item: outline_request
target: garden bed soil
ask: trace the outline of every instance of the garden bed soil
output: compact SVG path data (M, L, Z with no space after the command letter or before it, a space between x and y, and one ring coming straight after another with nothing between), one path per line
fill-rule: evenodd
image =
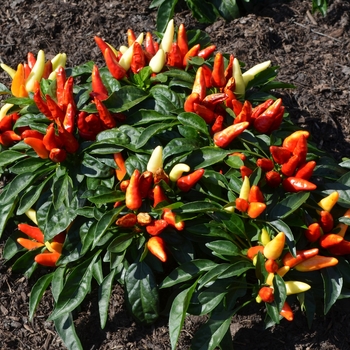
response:
M200 24L194 20L186 7L176 9L175 24L184 23L187 29L199 28L207 32L219 51L233 54L249 67L268 59L280 67L278 80L294 84L296 89L275 91L281 97L293 121L300 126L309 130L316 145L334 156L339 161L350 154L350 3L346 0L330 0L326 18L311 12L311 0L267 1L253 13L227 23L221 20L211 25ZM126 43L126 30L131 27L137 34L148 31L155 32L156 12L148 8L150 1L130 1L113 0L104 2L95 0L77 1L16 0L4 2L0 9L0 61L14 67L25 60L28 51L35 53L42 48L49 59L59 52L67 52L69 66L75 66L92 60L102 65L101 54L93 39L94 34L100 36L116 47ZM350 339L348 328L350 321L350 301L345 299L337 302L326 316L316 315L310 329L301 308L294 304L295 318L293 322L283 320L279 325L265 330L263 324L264 308L256 303L232 318L231 331L235 350L264 349L312 349L343 350L350 349ZM0 264L0 349L65 349L64 345L55 331L52 322L46 321L52 309L52 299L50 292L46 293L38 308L33 322L28 322L28 299L31 287L35 282L35 276L29 281L22 276L11 273L10 265L1 259ZM85 349L147 349L162 350L171 348L166 317L162 317L152 326L143 326L135 323L125 308L122 288L116 284L111 297L108 323L104 330L100 329L97 305L97 292L93 289L75 315L77 332ZM187 317L177 349L189 349L192 336L206 318L205 317ZM0 72L0 81L9 87L9 80L5 72ZM7 231L0 240L0 257L8 233Z

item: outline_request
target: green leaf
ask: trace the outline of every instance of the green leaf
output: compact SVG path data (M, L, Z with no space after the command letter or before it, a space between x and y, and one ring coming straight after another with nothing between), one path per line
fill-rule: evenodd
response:
M157 31L161 33L164 33L166 29L168 22L173 18L174 14L174 10L178 0L164 0L160 2L158 2L159 6L157 13L157 21L156 19L157 27ZM157 7L153 5L152 7Z
M175 155L187 153L187 152L196 150L197 148L201 146L198 141L198 140L194 139L180 138L176 138L172 140L164 147L163 152L163 160L164 160L171 156L175 156Z
M45 291L50 284L52 280L53 276L53 272L43 276L38 279L32 288L31 291L29 299L29 320L32 321L35 311L40 302L41 299Z
M35 270L38 264L34 261L35 256L39 253L41 252L42 248L40 248L36 249L30 250L26 252L19 258L18 258L12 266L12 271L15 273L19 273L23 274L28 278L30 277Z
M28 157L26 156L28 155L21 153L23 152L19 152L11 150L7 150L0 152L0 166L7 166L12 163L17 161L20 159Z
M196 213L208 213L216 211L221 209L222 207L214 202L197 201L193 201L185 204L183 204L180 208L173 210L177 213L183 214Z
M154 322L159 317L159 298L156 280L152 270L144 261L136 263L132 263L127 270L125 276L126 299L128 307L135 318L141 323L150 324Z
M310 193L308 192L300 192L290 195L285 198L280 202L275 205L269 214L269 220L283 219L287 217L295 211L302 205L306 202L310 195Z
M176 349L177 342L182 328L185 320L187 310L191 300L191 298L197 284L196 281L192 286L182 291L177 295L173 301L170 312L169 317L169 329L170 339L171 345L173 350Z
M97 251L95 255L86 260L82 263L74 268L69 276L68 276L63 288L58 298L55 308L49 318L49 320L54 320L72 311L81 304L87 294L91 290L92 271L93 265L98 257L101 251Z
M120 253L126 250L131 244L135 236L135 232L130 232L126 233L122 233L117 236L109 245L107 249L109 251L115 253Z
M112 270L103 280L99 287L98 292L98 303L101 329L104 329L105 326L107 321L108 315L108 311L109 303L115 275L115 270Z
M230 152L226 150L221 149L217 147L207 146L209 147L203 147L200 149L195 150L188 155L181 159L181 161L189 165L192 169L204 168L217 163L220 163Z
M222 340L225 336L229 328L231 322L231 318L233 314L233 311L224 311L217 313L213 313L208 321L203 325L199 329L195 334L193 338L192 343L191 350L214 350L220 344Z
M84 153L83 160L81 164L81 168L82 174L88 177L107 178L111 176L113 172L113 169L102 162L97 158L92 156L87 153Z
M3 249L2 254L2 258L6 261L10 260L12 258L19 252L23 250L17 242L17 238L22 237L26 238L26 235L21 232L22 231L16 230L10 235L10 236L7 240Z
M170 129L177 124L175 123L157 123L152 125L151 125L146 128L142 131L138 141L136 145L137 150L138 149L144 146L150 139L152 137L156 135L165 130Z
M76 333L72 315L71 313L67 313L58 317L54 319L55 328L57 332L63 341L66 346L68 350L83 350L83 348L80 340Z
M228 258L227 257L240 255L240 250L233 242L225 240L216 240L218 241L214 241L207 243L206 242L206 247L210 249L211 250L213 255L220 257L226 260Z
M217 17L217 13L215 8L211 3L204 0L186 0L186 2L188 6L192 13L193 17L197 19L200 23L213 23L215 22Z
M11 94L11 92L4 84L0 83L0 95L3 94Z
M116 220L121 211L124 207L119 207L107 212L105 212L98 222L95 229L94 234L93 248L97 246L102 238L102 237L106 232L112 223L114 223Z
M137 111L137 112L130 116L128 116L128 123L134 126L162 122L167 122L176 121L176 117L171 115L165 115L161 113L151 110L142 109Z
M312 13L314 13L318 11L324 16L326 16L327 12L328 4L327 0L312 0Z
M218 265L214 262L206 259L197 259L190 262L185 263L175 269L167 276L165 278L161 284L159 288L168 288L180 283L185 282L192 279L197 277L202 273L208 271Z
M328 267L321 270L324 288L324 315L326 315L330 309L334 304L337 300L341 293L343 285L343 277L337 269L332 267Z
M59 296L63 288L65 280L65 275L67 268L67 266L58 266L55 271L51 282L51 293L56 303L57 301Z
M0 202L0 214L1 212L0 219L0 237L1 237L4 230L8 221L11 217L16 207L18 200L18 198L16 198L12 201L5 201L3 198ZM3 194L4 193L8 191L3 190Z
M171 90L168 86L159 84L152 87L150 91L152 95L155 100L155 108L154 108L157 112L164 113L166 116L169 112L173 112L178 109L183 108L183 99L176 93Z
M223 17L225 20L230 21L232 20L240 17L240 13L238 5L236 0L213 0L213 4L217 9L221 17Z
M183 125L192 127L205 135L209 135L208 127L206 121L205 123L204 119L197 115L198 114L185 112L178 115L178 119Z
M19 174L31 172L33 173L37 170L41 168L50 168L49 165L50 164L47 160L39 158L34 158L30 157L19 161L17 162L9 169L12 173Z
M286 242L290 251L295 255L296 253L296 249L294 241L294 237L292 232L290 228L286 223L281 220L274 220L276 221L271 221L270 224L279 231L281 231L285 233L286 238Z

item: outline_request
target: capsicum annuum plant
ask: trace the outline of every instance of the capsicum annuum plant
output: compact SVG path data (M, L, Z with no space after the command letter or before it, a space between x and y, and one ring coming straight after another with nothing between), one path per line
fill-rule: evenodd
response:
M73 314L96 281L101 296L99 303L101 327L105 327L108 317L108 304L113 284L119 283L124 287L126 302L134 318L141 323L153 323L162 311L169 314L170 341L174 350L186 315L209 315L208 321L196 333L192 342L192 349L221 347L230 350L232 343L229 328L231 317L248 303L265 302L267 325L293 320L293 304L299 303L311 323L315 305L309 300L323 301L325 314L338 298L348 295L350 241L348 236L350 175L348 159L338 163L315 146L308 131L298 129L290 121L282 99L273 96L271 89L293 86L276 82L277 68L268 61L248 69L231 54L217 52L204 33L187 31L181 23L178 30L170 20L161 41L148 33L137 36L130 28L127 33L127 46L117 49L101 38L94 37L107 66L99 67L91 61L77 67L57 67L56 74L37 77L25 94L16 79L12 90L4 89L3 93L8 94L0 119L0 170L9 180L0 195L0 234L16 225L5 246L4 257L15 271L31 279L34 271L44 265L50 269L34 284L29 303L31 319L45 291L50 285L55 304L50 317L62 338L75 349L81 349L81 343L74 330ZM172 296L169 310L160 303L160 293Z

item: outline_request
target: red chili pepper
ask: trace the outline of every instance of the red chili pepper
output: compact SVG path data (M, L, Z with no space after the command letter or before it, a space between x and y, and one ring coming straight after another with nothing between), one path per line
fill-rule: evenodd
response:
M34 54L32 52L28 52L27 55L27 59L28 65L31 71L34 66L36 62L36 58Z
M55 128L53 123L51 123L47 128L46 132L43 138L43 143L45 147L48 151L50 151L55 148L59 148L63 147L63 145L62 141L59 137L55 132Z
M145 67L145 56L142 48L140 44L136 41L135 41L133 45L133 54L130 67L132 71L134 74L138 73L141 69Z
M210 94L204 97L202 104L209 109L214 111L216 106L220 103L226 101L226 100L228 97L227 93L223 92L225 93L220 92L222 93L216 93Z
M264 247L265 246L261 246L260 245L256 246L253 246L248 249L247 253L247 257L251 260L253 260L256 255L260 252L261 253L263 253Z
M177 181L177 186L181 191L186 192L190 191L195 185L202 177L204 173L205 170L202 168L196 170L190 174L180 177Z
M256 161L256 165L260 168L263 170L261 171L267 172L273 170L274 166L274 164L272 160L268 158L260 158Z
M0 132L9 131L7 130L12 130L13 124L13 114L9 114L11 115L6 115L0 119Z
M192 47L192 48L188 50L183 59L183 67L186 67L189 62L190 59L197 56L199 52L200 48L200 44L197 44ZM180 49L181 51L181 46Z
M57 68L56 75L56 93L57 103L59 107L63 109L64 105L64 88L66 81L66 73L64 67L60 66Z
M161 237L157 236L152 236L148 241L147 243L147 247L150 252L160 260L165 263L167 259L167 255L165 249L165 243L163 239Z
M64 129L63 128L63 122L65 115L65 114L55 101L51 98L51 96L47 94L46 97L47 106L49 109L51 114L59 129L60 130Z
M346 255L350 254L350 241L344 240L338 244L329 248L328 251L333 255Z
M175 67L181 69L183 68L182 64L183 62L183 58L179 47L177 43L175 42L176 43L172 43L171 49L167 55L167 65L171 67Z
M295 177L300 178L307 180L309 180L312 175L314 170L316 166L316 162L314 161L310 161L298 168L298 169L296 173L295 172Z
M227 147L230 143L246 129L249 127L249 122L244 122L240 123L229 126L221 131L215 134L214 133L213 139L216 146L223 148Z
M151 188L153 184L153 174L151 171L147 171L147 170L143 172L140 177L140 183L139 185L141 198L146 198L148 195Z
M103 125L106 129L111 129L115 127L116 127L116 122L107 108L100 100L95 97L94 100L100 119Z
M101 38L97 36L94 36L94 39L96 43L100 49L104 57L105 55L106 48L110 50L110 54L114 56L114 57L117 62L117 58L116 56L110 48L108 44Z
M64 85L63 100L63 111L65 111L68 105L71 104L74 109L74 115L76 111L76 104L75 104L73 91L74 85L74 79L71 75L66 81Z
M236 117L234 120L234 124L236 124L242 122L249 122L250 124L251 120L252 106L250 102L247 100L245 101L244 102L242 108L240 112Z
M156 52L154 46L152 34L149 32L146 33L144 44L145 46L145 51L152 57L154 56Z
M177 222L175 213L173 212L168 208L164 208L163 210L162 219L163 219L171 226L175 228L180 231L184 229L185 225L183 221L178 221Z
M156 207L159 203L164 202L164 201L169 202L169 200L165 194L163 188L159 185L155 185L153 189L153 197L154 201L153 203L153 207Z
M327 249L338 244L342 241L343 241L343 237L337 234L330 233L322 236L321 236L319 240L321 247Z
M69 103L66 108L65 116L63 121L63 125L66 130L70 133L72 133L74 132L75 120L75 114L76 110L74 106L70 103Z
M18 238L17 241L20 245L28 250L36 249L40 247L44 246L44 244L36 241L31 240L24 238Z
M56 163L60 163L64 161L66 159L67 155L66 151L64 149L60 148L53 148L50 150L49 157L52 161Z
M303 261L295 266L295 269L298 271L305 272L314 271L329 267L334 266L338 263L337 259L333 257L316 255L312 257Z
M137 222L137 218L136 214L132 213L128 213L117 219L116 224L118 226L125 228L130 228L135 226Z
M153 173L153 178L154 184L158 184L159 182L163 181L168 184L170 182L168 174L164 171L164 169L160 167L155 171Z
M284 304L280 313L281 316L285 318L285 319L289 321L293 321L294 317L293 311L292 310L287 302L284 302Z
M104 130L104 126L101 119L100 119L98 115L94 114L88 114L90 115L86 116L85 121L87 127L87 131L88 130L93 132L95 136L101 131Z
M108 46L104 51L104 55L107 67L111 74L115 79L119 80L123 79L126 75L126 71L118 62L116 57L112 51Z
M236 209L243 213L246 213L248 209L249 205L248 201L246 199L238 197L237 199L236 197L235 203Z
M254 219L261 215L262 213L266 208L266 204L261 202L250 202L248 208L247 213L250 218Z
M259 291L259 293L258 293L262 301L269 303L272 303L274 301L274 297L273 290L271 287L263 286Z
M224 74L226 82L232 77L233 73L233 67L234 55L230 54L229 62L225 70Z
M24 70L22 77L23 77L23 81L27 79L29 76L31 72L31 69L27 63L24 63L23 66L23 72ZM17 93L19 92L18 90ZM18 69L17 70L18 72Z
M208 124L212 124L214 121L216 117L216 114L211 110L203 105L202 105L198 103L195 103L193 104L194 112L198 115Z
M272 104L262 113L255 119L253 117L254 121L254 127L258 132L263 133L267 133L272 125L276 116L279 112L280 109L282 105L282 100L283 99L279 98Z
M252 185L250 189L248 200L248 202L252 203L253 202L259 202L263 203L265 199L264 200L264 196L260 188L256 185Z
M239 115L241 112L243 107L243 103L238 100L235 98L231 100L232 108L233 111L235 115Z
M313 249L302 250L298 250L295 257L289 252L288 251L284 257L283 256L282 262L284 266L288 266L292 268L303 261L317 255L320 249L316 248L311 248Z
M309 191L314 191L317 187L316 185L306 180L294 177L288 177L283 180L282 184L284 189L289 192Z
M278 263L275 260L271 259L267 259L265 262L265 268L267 272L272 273L276 273L278 271L279 267Z
M41 265L51 267L55 267L56 265L56 263L61 255L60 253L56 252L51 252L47 253L43 253L36 255L34 259L35 261L36 262Z
M202 57L205 60L209 58L214 52L216 49L216 45L211 45L199 51L198 56L198 57Z
M323 210L320 213L320 220L319 222L323 232L327 233L331 231L333 229L334 225L334 221L333 216L330 212Z
M270 133L275 130L277 130L279 129L281 124L283 120L285 109L285 107L283 106L281 106L278 113L276 115L271 126L270 127L268 131L268 133Z
M42 77L44 79L48 79L50 75L51 74L53 69L52 62L53 61L49 60L45 63L44 68L44 69Z
M34 87L34 92L33 99L37 107L41 113L45 115L48 119L53 120L53 118L51 112L46 103L43 99L41 95L40 86L38 82L36 80Z
M44 134L43 134L36 130L28 129L26 130L24 130L21 134L21 138L23 139L28 137L32 137L37 138L42 140L44 138Z
M296 145L293 151L293 154L299 156L299 164L301 165L305 164L308 150L307 139L304 135L301 135L298 140Z
M140 174L139 170L135 169L130 179L130 182L126 190L126 206L131 210L136 210L140 208L142 204L142 198L141 198L139 186Z
M285 138L282 144L282 146L293 152L299 140L299 139L302 135L307 139L309 136L309 132L305 130L299 130L297 131L292 133L292 134Z
M281 176L277 171L271 170L273 171L270 171L265 174L265 178L266 182L269 187L275 188L279 186L281 182L282 181Z
M215 120L211 128L211 134L213 135L218 132L223 130L223 126L224 118L222 115L218 115Z
M18 224L18 229L29 237L37 241L37 242L44 243L44 235L40 229L38 227L29 225L25 223L20 223L22 224Z
M202 67L205 80L206 87L208 88L208 89L212 87L212 80L211 82L212 70L206 65L204 64L200 67Z
M59 130L59 136L62 141L67 152L72 154L76 152L79 148L79 143L73 134L70 133L64 129L63 130Z
M102 101L108 98L108 91L103 82L100 74L97 65L94 65L92 71L92 96L97 98Z
M135 41L136 40L136 36L133 30L132 29L128 29L127 32L127 36L128 46L130 47Z
M196 73L196 74L193 87L192 89L192 93L198 93L199 97L199 100L202 101L206 96L206 86L204 74L203 69L202 67L199 67Z
M215 87L224 87L226 84L225 74L224 59L223 55L219 52L220 53L217 53L214 59L213 69L212 74L212 85Z
M127 172L126 170L125 163L124 159L121 152L116 152L118 153L114 153L114 160L118 168L116 170L116 176L119 181L123 180Z
M185 113L186 112L193 112L194 114L194 104L200 102L199 94L197 93L191 93L187 98L185 101L184 106Z
M293 155L287 162L282 165L281 170L282 174L286 176L292 176L295 172L297 167L300 162L300 158L299 155Z
M33 149L37 154L40 158L45 159L49 158L49 152L45 147L42 140L32 137L28 137L23 140L26 144L33 148Z
M159 220L153 220L150 224L146 226L146 230L150 235L155 236L159 235L168 225L168 224L165 220L161 219L157 219Z
M186 30L184 24L180 24L177 34L177 43L181 53L182 57L184 58L188 51L188 42ZM184 66L186 66L187 62L186 63Z
M310 242L315 242L320 238L323 233L321 227L319 223L315 222L315 223L310 224L306 230L305 231L305 235L306 239Z
M276 163L281 165L287 162L291 158L292 154L292 152L288 149L284 147L274 146L270 146L270 152L273 158Z
M244 165L240 167L240 171L242 179L243 179L247 176L248 178L253 172L253 170L252 170L248 167Z

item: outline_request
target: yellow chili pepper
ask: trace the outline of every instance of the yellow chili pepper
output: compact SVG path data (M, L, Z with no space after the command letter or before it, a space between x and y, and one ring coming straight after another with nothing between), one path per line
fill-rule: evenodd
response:
M300 281L287 281L286 283L285 281L286 291L286 295L296 294L304 292L310 289L312 287L308 284Z
M279 258L284 248L285 242L285 235L283 232L279 232L264 248L263 254L267 259L271 259L275 260Z
M324 210L330 212L335 204L336 204L339 198L339 193L336 191L335 191L331 193L318 202L318 205Z

